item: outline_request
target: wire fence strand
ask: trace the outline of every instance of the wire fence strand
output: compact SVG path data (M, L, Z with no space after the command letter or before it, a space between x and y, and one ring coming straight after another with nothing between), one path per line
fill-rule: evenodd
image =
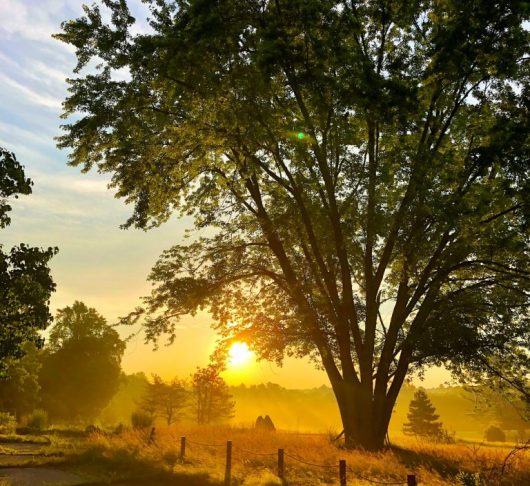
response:
M308 462L296 456L294 456L290 454L284 453L285 457L287 457L297 461L303 464L315 467L326 468L337 468L338 466L339 465L319 464Z
M186 439L187 442L191 444L197 445L205 447L224 447L227 445L225 444L210 444L193 441Z

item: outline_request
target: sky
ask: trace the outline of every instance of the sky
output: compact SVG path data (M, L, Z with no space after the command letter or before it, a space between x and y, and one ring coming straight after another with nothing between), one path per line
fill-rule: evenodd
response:
M67 94L66 77L74 77L75 56L72 49L50 37L60 30L61 22L82 15L82 0L0 0L0 145L14 152L34 183L33 194L13 201L12 224L0 233L0 242L6 249L22 242L41 247L56 246L60 249L50 265L57 288L51 300L52 312L79 300L96 309L111 322L131 311L151 289L146 277L162 251L183 241L186 222L174 218L159 228L147 231L119 229L132 211L107 188L108 177L95 173L81 174L79 168L67 167L67 152L57 149L54 138L61 133L61 104ZM182 319L174 345L165 347L163 339L158 350L153 352L153 346L144 344L142 333L130 328L119 329L124 338L133 335L128 344L122 364L127 373L142 371L159 374L165 378L189 376L197 366L205 366L215 346L216 335L210 328L211 319L206 312L193 317ZM291 388L317 387L329 383L324 373L305 360L287 359L281 369L266 362L252 362L227 370L225 377L230 384L272 382ZM132 12L138 22L137 31L147 30L147 8L138 0L128 1ZM435 371L427 374L426 385L435 386L448 378L445 374Z

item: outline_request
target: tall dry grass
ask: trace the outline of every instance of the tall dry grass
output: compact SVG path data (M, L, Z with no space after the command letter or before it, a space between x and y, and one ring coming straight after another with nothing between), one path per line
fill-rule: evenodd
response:
M150 440L150 431L125 430L121 435L94 434L90 439L91 445L109 459L118 457L122 460L138 461L162 469L182 473L208 473L212 479L221 481L224 473L227 440L233 440L233 476L235 485L260 486L281 484L276 475L278 448L284 448L287 485L303 486L338 484L338 459L346 459L348 466L348 485L364 485L373 484L368 480L385 481L406 481L407 474L416 473L420 485L436 486L460 484L457 476L463 473L480 475L482 484L489 486L530 485L530 451L521 451L511 457L504 463L511 447L461 443L453 444L438 444L412 439L400 439L391 449L376 453L343 450L324 435L281 432L265 432L248 429L214 426L177 425L170 428L156 428L154 440ZM186 457L182 462L179 456L181 435L187 438Z

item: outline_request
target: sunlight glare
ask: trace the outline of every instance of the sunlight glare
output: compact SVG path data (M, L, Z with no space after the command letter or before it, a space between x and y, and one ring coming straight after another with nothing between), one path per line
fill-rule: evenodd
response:
M247 364L250 360L253 353L249 349L247 343L243 342L234 342L228 351L229 361L228 359L229 366L235 367L240 366Z

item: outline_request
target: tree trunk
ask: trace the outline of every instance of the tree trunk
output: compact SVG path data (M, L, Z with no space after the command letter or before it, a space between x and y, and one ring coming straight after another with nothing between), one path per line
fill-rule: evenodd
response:
M345 442L346 448L361 448L366 450L375 451L384 448L384 443L388 428L393 404L386 403L384 408L376 407L372 396L371 389L363 386L345 382L334 384L333 388L339 408L344 431Z

